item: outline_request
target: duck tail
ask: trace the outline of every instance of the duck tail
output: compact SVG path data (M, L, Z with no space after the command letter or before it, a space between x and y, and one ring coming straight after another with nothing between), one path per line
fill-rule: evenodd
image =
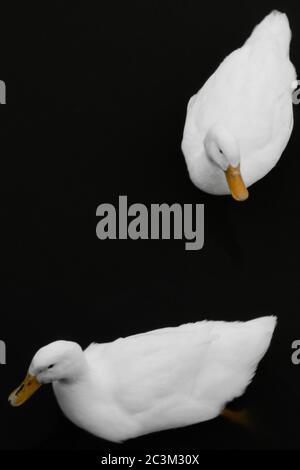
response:
M249 38L247 42L252 43L250 42L264 41L262 40L272 39L280 46L285 54L289 55L289 49L291 38L291 31L288 18L286 14L278 11L274 10L261 21L255 28L252 34Z

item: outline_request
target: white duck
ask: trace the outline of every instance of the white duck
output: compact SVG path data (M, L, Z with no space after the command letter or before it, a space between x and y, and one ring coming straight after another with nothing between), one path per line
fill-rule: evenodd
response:
M289 140L293 127L292 93L297 87L296 72L289 58L291 32L287 15L274 10L258 25L243 46L230 54L221 64L196 95L191 98L188 104L182 147L191 179L195 185L205 192L218 195L231 194L237 200L245 200L248 196L247 188L265 176L277 163Z
M269 346L276 323L276 318L271 316L243 322L204 321L172 328L164 328L102 344L92 344L83 352L78 344L66 341L57 341L40 349L33 358L25 382L9 396L12 406L20 406L43 384L52 383L57 400L63 412L73 423L95 435L113 441L118 442L156 431L184 426L212 419L222 414L238 422L235 412L224 409L226 403L243 394L254 375L256 368Z

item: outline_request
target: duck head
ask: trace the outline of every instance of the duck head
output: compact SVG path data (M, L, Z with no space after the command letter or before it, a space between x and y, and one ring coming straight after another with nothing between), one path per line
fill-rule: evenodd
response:
M245 201L249 195L247 188L243 180L240 169L240 153L238 143L227 130L220 126L216 125L208 132L204 140L204 145L207 156L212 162L224 171L230 191L234 199L238 201Z
M31 363L26 377L19 387L12 392L9 397L10 404L15 407L19 406L26 402L42 385L56 381L62 380L66 381L71 380L75 380L81 373L85 364L85 360L83 352L81 348L77 343L65 341L56 341L40 349L35 355Z

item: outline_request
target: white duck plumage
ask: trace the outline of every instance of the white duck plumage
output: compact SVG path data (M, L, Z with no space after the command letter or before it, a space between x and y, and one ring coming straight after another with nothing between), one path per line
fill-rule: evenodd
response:
M65 341L57 341L39 350L34 357L30 366L28 375L23 384L10 395L10 401L13 406L20 406L42 384L52 382L57 400L63 412L73 423L95 435L113 441L118 442L156 431L189 425L214 418L220 414L228 402L242 394L254 375L257 366L269 346L276 323L276 317L263 317L247 322L202 321L171 328L165 328L142 334L121 338L109 343L99 344L92 344L83 352L78 344Z
M248 196L247 188L265 176L277 163L289 140L293 127L292 93L297 88L296 71L289 58L291 32L287 15L274 10L258 25L243 46L230 54L221 64L196 95L189 100L182 143L182 147L191 179L195 185L205 192L218 195L231 194L238 200L245 200Z

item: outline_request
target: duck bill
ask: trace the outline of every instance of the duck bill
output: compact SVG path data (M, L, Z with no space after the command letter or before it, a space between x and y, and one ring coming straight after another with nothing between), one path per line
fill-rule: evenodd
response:
M24 403L41 387L41 385L35 377L29 374L28 373L25 379L20 386L11 393L9 397L9 401L12 406L15 407L21 406Z
M247 188L242 178L240 170L240 166L239 164L236 168L230 165L229 166L225 172L226 177L227 181L229 187L233 198L238 201L244 201L249 198L249 194Z

